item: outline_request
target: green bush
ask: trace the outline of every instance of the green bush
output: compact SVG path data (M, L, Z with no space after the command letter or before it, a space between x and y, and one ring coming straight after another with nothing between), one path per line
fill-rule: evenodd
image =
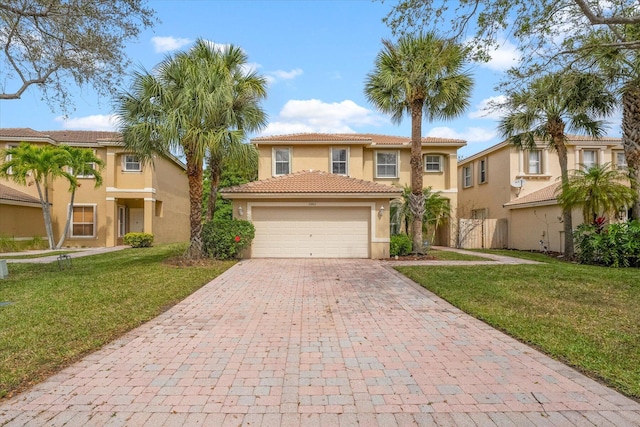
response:
M623 223L610 224L602 228L592 224L583 224L578 227L575 234L576 254L578 261L583 264L593 264L617 267L640 267L640 220Z
M207 256L222 260L236 258L242 251L242 250L249 246L253 239L255 234L255 229L252 223L248 221L231 219L233 220L215 220L206 222L203 226L203 247L204 251Z
M411 239L408 235L404 234L397 234L390 237L390 256L402 256L407 255L411 252L412 248L412 243Z
M150 247L155 237L152 234L146 233L131 232L126 234L123 239L125 244L130 246L134 248Z

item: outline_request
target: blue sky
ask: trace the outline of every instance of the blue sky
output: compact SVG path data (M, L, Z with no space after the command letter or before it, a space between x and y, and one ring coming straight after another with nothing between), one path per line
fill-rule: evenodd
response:
M221 44L233 44L242 48L248 55L250 63L269 80L268 97L263 105L269 117L269 126L259 135L268 135L307 132L341 132L374 133L410 136L410 120L407 116L400 125L394 124L367 102L363 89L366 76L373 68L375 57L382 47L381 38L394 38L381 19L388 13L392 2L381 3L368 0L316 1L271 0L237 1L210 1L156 0L148 4L156 10L160 23L145 32L127 48L134 65L150 69L177 49L188 49L195 39L202 38ZM482 109L488 100L502 96L492 89L508 67L515 64L519 55L513 44L506 39L488 64L470 64L475 81L470 109L457 120L445 122L423 123L423 135L466 139L468 143L458 154L468 156L501 141L496 132L496 120ZM37 88L31 87L20 100L0 101L0 127L29 127L39 131L67 129L111 130L112 101L108 98L99 99L91 90L70 86L69 90L75 93L75 110L65 118L42 102Z

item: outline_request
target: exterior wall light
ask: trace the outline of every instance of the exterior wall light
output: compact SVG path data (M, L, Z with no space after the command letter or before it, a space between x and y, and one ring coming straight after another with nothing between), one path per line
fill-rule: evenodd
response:
M385 210L384 206L380 206L378 213L378 216L381 218L383 215Z
M242 206L238 207L238 212L239 216L243 216L244 212L242 207L240 207Z

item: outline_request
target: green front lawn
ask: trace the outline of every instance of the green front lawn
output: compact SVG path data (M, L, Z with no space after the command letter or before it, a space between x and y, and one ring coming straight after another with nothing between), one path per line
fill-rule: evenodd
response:
M62 250L58 251L49 251L41 253L35 254L23 255L1 256L0 254L0 259L10 260L15 259L29 259L42 258L51 256L55 256L77 252L73 250Z
M178 302L232 266L234 262L209 261L187 268L179 268L162 261L184 253L185 245L166 245L152 248L132 249L74 259L72 268L60 271L56 262L48 264L9 264L9 278L0 281L0 301L12 304L0 306L0 397L9 395L42 379L86 354L97 349L135 327L151 319Z
M396 267L398 271L470 314L502 330L524 342L534 345L553 357L569 364L630 396L640 398L640 269L615 269L566 263L552 260L542 265L495 265L447 267L425 266ZM508 251L507 255L543 260L541 255Z
M485 257L472 255L451 251L441 250L437 250L433 249L428 251L428 255L433 256L436 260L445 261L492 261L494 260Z

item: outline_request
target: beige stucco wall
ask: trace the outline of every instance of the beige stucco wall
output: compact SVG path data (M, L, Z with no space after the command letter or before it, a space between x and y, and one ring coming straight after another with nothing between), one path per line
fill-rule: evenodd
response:
M351 199L327 198L297 198L293 199L289 198L249 199L234 194L233 205L233 217L236 219L251 220L251 206L258 204L265 206L272 204L281 208L287 206L287 204L292 204L292 209L296 209L294 205L306 204L308 207L310 203L322 208L327 205L338 203L344 203L356 206L371 206L371 217L370 221L374 221L373 226L369 228L375 233L369 236L370 242L370 257L373 259L389 258L389 238L390 232L389 211L390 213L389 199L377 199L357 198ZM246 259L251 257L250 247L243 255ZM384 208L381 215L380 212L380 207ZM239 212L240 207L242 210L242 216Z
M0 237L13 238L24 238L41 237L46 239L46 233L43 216L42 208L39 206L24 206L0 203Z
M190 232L189 215L189 186L186 171L178 167L169 160L162 157L155 162L155 170L153 188L157 189L152 206L154 243L167 243L188 241Z
M563 244L564 240L563 223L560 221L562 213L561 208L557 205L551 205L517 209L512 209L509 224L509 238L510 248L522 250L540 250L540 240L544 240L548 246L548 250L554 252L564 252L564 248ZM581 211L576 208L572 213L572 223L574 229L583 222Z

